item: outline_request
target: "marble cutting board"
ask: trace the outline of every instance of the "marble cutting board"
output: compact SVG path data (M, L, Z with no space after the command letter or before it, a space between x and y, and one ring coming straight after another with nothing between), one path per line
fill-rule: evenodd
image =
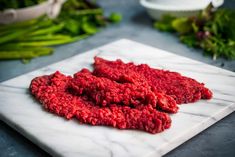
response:
M180 56L155 48L125 39L117 41L76 56L23 75L4 82L0 83L0 118L5 122L50 154L56 156L76 157L80 156L85 157L111 157L115 156L120 157L153 157L162 156L224 117L231 113L235 110L235 73L228 71ZM145 132L129 130L120 130L107 127L82 125L75 120L68 121L43 110L40 104L33 100L28 91L28 87L32 78L41 75L49 74L58 70L66 74L72 74L84 67L92 68L91 64L94 56L98 56L113 60L119 58L125 61L132 61L136 63L146 63L154 67L176 71L205 83L207 87L213 91L214 95L213 100L202 100L196 103L181 105L178 113L172 116L172 127L162 133L153 135Z

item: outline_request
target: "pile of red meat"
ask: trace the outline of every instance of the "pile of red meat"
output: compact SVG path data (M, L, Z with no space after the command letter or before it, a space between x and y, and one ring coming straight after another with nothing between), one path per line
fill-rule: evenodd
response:
M177 103L178 104L194 102L200 99L208 99L212 98L212 92L202 84L193 79L183 76L176 72L173 72L151 68L145 64L136 65L133 63L125 63L120 60L109 61L95 56L94 71L92 72L87 69L83 69L79 72L75 73L73 77L64 75L59 72L55 72L54 74L37 77L33 79L30 86L30 90L32 94L44 107L48 111L67 118L70 119L74 117L78 119L81 123L85 123L93 125L103 125L115 127L121 129L136 129L146 131L152 133L157 133L169 128L171 124L171 120L168 113L176 113L178 109Z

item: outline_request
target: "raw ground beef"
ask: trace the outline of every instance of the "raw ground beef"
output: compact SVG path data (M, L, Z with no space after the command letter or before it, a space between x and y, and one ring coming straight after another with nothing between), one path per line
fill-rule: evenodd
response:
M153 93L150 86L143 86L136 83L119 83L103 77L97 77L92 74L89 70L85 69L75 74L74 78L71 82L71 90L78 95L85 95L89 98L96 104L103 106L106 106L112 104L116 104L128 106L133 107L144 105L150 105L154 108L156 108L166 112L172 113L176 113L178 109L176 102L170 97L166 95L159 93Z
M33 79L30 86L30 90L32 94L43 106L48 111L64 117L68 119L76 118L82 123L94 125L102 125L115 127L121 129L134 129L141 130L152 133L158 133L170 127L171 123L171 119L167 113L176 113L178 109L177 103L186 103L196 101L200 99L209 99L212 97L212 93L209 89L205 88L203 83L199 83L195 80L181 75L178 73L150 68L147 64L135 65L132 63L124 63L120 60L112 61L105 60L101 58L95 57L94 69L93 73L87 69L83 69L72 76L66 76L57 71L54 74L37 77Z
M106 107L101 107L95 104L91 101L88 101L86 97L78 96L74 93L70 91L69 83L72 79L70 76L66 77L66 76L58 72L51 75L38 77L32 80L30 87L31 92L35 97L39 101L43 104L44 108L51 112L64 117L68 119L75 117L81 122L93 125L101 125L112 126L121 129L136 129L146 131L152 133L157 133L162 131L170 127L171 123L171 119L166 113L160 112L155 109L150 105L142 106L138 106L135 108L113 104Z
M82 70L82 71L75 74L74 78L71 82L71 88L74 92L75 93L79 95L85 95L89 97L90 99L94 101L94 103L102 106L106 106L112 104L117 104L134 107L142 105L147 105L149 104L155 108L157 103L157 98L153 92L149 88L145 88L145 87L130 83L119 83L103 77L97 77L93 75L92 74L89 70L85 69Z
M191 78L186 77L176 72L171 72L166 70L162 70L151 68L146 64L135 65L135 64L131 62L129 63L125 63L120 60L113 61L109 61L95 56L94 70L93 75L105 77L118 82L138 82L143 83L143 85L147 84L151 87L153 92L157 92L157 93L161 92L174 98L178 104L193 102L197 101L200 99L212 99L212 92L208 88L204 87L204 83L200 83L195 80ZM130 78L126 76L136 76Z

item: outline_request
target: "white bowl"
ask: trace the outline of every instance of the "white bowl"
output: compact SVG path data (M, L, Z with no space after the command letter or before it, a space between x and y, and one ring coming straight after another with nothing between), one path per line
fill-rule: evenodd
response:
M40 16L46 14L51 18L55 18L59 13L62 5L65 1L66 0L48 0L48 1L41 3L40 4L24 8L16 9L9 9L2 11L0 11L0 24L7 24L15 22L23 21L28 20L39 17Z
M140 0L141 5L145 7L147 10L147 11L152 18L157 20L160 19L163 14L171 14L177 17L186 17L196 15L202 10L207 7L211 1L214 7L218 7L222 5L224 1L225 0Z

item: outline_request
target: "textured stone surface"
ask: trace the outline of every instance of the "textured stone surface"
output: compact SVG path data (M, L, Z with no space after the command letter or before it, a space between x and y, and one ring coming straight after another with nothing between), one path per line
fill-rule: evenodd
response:
M213 124L234 111L235 107L235 73L211 66L171 53L135 42L129 40L123 39L75 56L18 77L0 83L0 118L33 142L54 156L75 157L79 156L92 157L124 156L129 157L133 156L140 157L160 156L165 154L191 138ZM184 75L205 83L208 88L212 90L214 97L210 100L202 100L192 104L188 104L180 105L178 113L170 115L172 119L172 124L171 128L161 133L154 135L138 131L131 130L122 131L108 127L102 127L85 125L80 125L74 120L68 121L46 112L42 110L41 105L34 101L28 91L28 87L32 79L38 76L54 73L57 69L62 73L70 75L85 67L91 70L94 56L96 56L111 60L120 59L126 62L142 63L146 63L152 67L156 67L178 72Z
M170 34L156 31L151 26L151 21L137 0L127 0L129 1L121 0L117 1L113 0L99 0L102 6L104 6L107 12L116 11L122 12L124 16L123 22L119 24L110 26L104 29L99 33L85 40L79 42L61 46L58 46L54 55L47 57L43 57L32 60L32 62L28 64L23 64L19 61L0 61L0 82L16 76L64 59L90 49L121 38L127 38L159 48L200 61L227 69L235 72L235 61L227 61L220 59L216 61L212 61L210 57L204 57L200 50L191 49L180 43L176 37ZM220 156L234 156L235 154L234 148L235 142L235 113L232 114L192 139L166 155L167 156ZM30 157L39 156L50 156L26 139L21 135L2 122L0 122L0 156L13 156L11 157L26 156ZM234 8L234 1L226 1L225 6L227 7Z

